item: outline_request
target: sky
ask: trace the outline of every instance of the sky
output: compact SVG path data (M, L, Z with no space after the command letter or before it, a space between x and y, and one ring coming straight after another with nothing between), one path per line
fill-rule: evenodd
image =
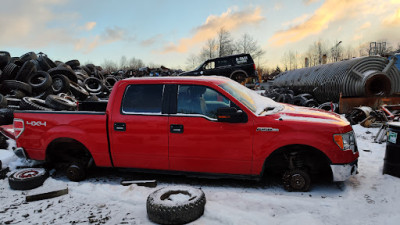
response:
M266 67L273 67L279 64L283 54L288 51L304 52L314 42L324 40L334 46L338 41L342 41L342 46L358 46L363 43L383 40L395 46L400 42L400 0L259 0L144 0L120 0L116 1L98 0L0 0L0 51L8 51L13 56L20 56L29 51L44 52L53 60L67 61L73 59L77 59L84 63L92 62L100 66L105 60L120 61L121 57L142 59L145 64L163 65L172 68L185 68L189 55L198 54L208 39L215 38L221 27L229 31L234 40L246 33L253 37L266 53L258 63Z

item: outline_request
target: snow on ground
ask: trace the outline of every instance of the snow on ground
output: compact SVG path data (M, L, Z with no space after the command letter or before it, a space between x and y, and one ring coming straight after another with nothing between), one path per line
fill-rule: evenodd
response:
M359 166L359 174L343 183L338 185L333 183L319 183L313 186L310 192L304 193L291 193L284 191L279 184L272 182L256 182L232 180L215 180L191 178L176 176L146 175L108 169L99 169L93 172L87 180L77 183L68 181L64 175L56 174L51 178L47 179L43 186L31 191L15 191L10 189L7 180L0 180L0 224L153 224L147 219L146 208L146 200L148 195L159 188L174 185L188 185L201 188L206 195L207 201L204 216L190 224L288 224L337 224L346 225L399 224L400 218L399 210L400 206L400 179L389 175L382 175L383 160L385 152L385 144L373 143L373 136L378 132L377 128L364 128L358 125L353 127L356 133L360 153ZM33 202L25 203L25 195L48 188L62 188L67 186L70 194L51 199ZM140 187L135 185L121 186L120 181L125 178L146 179L158 179L158 184L157 188ZM0 159L8 157L7 164L14 165L21 163L6 152L11 150L0 150Z

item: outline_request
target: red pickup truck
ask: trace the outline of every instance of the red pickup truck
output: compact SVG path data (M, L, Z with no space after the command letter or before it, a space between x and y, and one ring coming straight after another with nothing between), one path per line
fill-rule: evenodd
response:
M93 164L99 167L133 168L141 171L177 173L200 176L207 175L242 178L260 178L267 172L282 174L285 189L296 191L307 191L315 174L322 174L329 177L334 181L343 181L357 172L357 162L359 155L353 130L347 120L334 113L313 109L277 103L268 98L261 96L228 78L227 77L178 77L126 79L118 82L113 89L108 102L82 103L79 108L85 111L15 111L13 127L8 129L8 133L13 133L17 143L16 153L35 160L43 160L54 165L65 165L67 178L74 181L79 181L85 178L86 169Z

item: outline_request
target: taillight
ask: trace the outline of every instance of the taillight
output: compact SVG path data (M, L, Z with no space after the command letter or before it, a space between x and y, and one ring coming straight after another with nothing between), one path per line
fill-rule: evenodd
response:
M13 124L14 130L14 134L15 138L18 138L24 131L24 120L20 119L14 119Z
M254 70L256 70L256 66L255 63L253 64Z

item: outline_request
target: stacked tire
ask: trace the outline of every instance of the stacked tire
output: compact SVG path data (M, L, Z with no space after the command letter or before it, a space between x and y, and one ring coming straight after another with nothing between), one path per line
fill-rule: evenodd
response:
M12 123L12 114L13 110L77 110L77 101L95 101L99 99L107 99L113 86L121 77L107 74L102 68L93 64L83 65L76 59L65 62L55 61L51 60L48 56L42 53L29 52L24 54L19 57L11 57L10 53L6 51L0 51L0 125Z

